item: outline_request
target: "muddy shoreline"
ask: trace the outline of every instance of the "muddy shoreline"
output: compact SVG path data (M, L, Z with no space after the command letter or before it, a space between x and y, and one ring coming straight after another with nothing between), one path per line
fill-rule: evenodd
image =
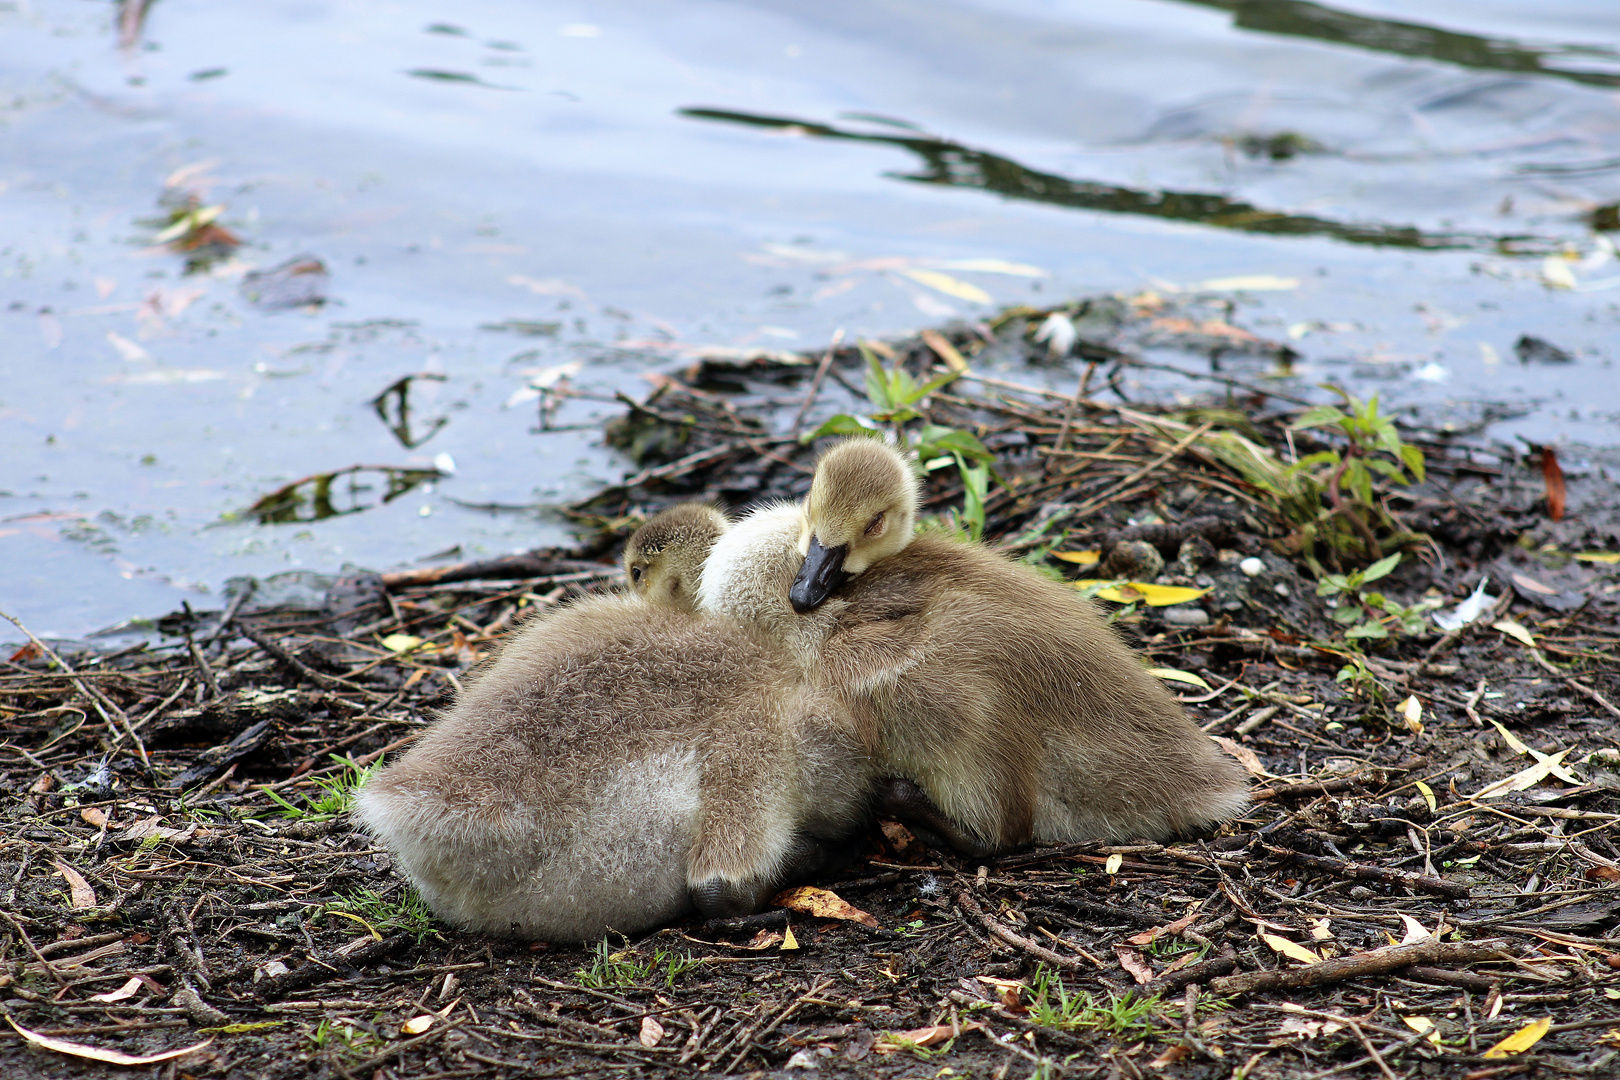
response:
M624 1076L815 1069L832 1075L1197 1077L1602 1075L1620 1060L1620 756L1620 576L1620 567L1591 557L1620 547L1614 462L1556 474L1539 454L1401 427L1427 466L1421 483L1374 476L1373 499L1302 537L1286 501L1232 461L1235 434L1282 466L1346 446L1332 429L1295 427L1306 405L1218 376L1208 396L1169 407L1123 401L1109 390L1115 357L1077 338L1057 360L1093 372L1074 398L975 374L979 359L1022 349L1030 362L1052 362L1047 311L1021 310L988 324L880 344L878 366L921 382L957 375L918 402L909 428L970 432L994 465L982 503L984 540L1075 579L1137 582L1197 594L1178 603L1092 585L1204 725L1256 773L1256 808L1218 833L1171 844L1081 845L1016 853L980 866L925 847L892 823L872 828L869 856L820 884L871 917L868 923L779 909L731 926L681 923L639 939L578 948L465 935L437 925L339 811L357 773L408 743L507 629L533 609L615 584L617 544L650 512L691 497L732 506L804 494L816 446L798 438L831 409L868 418L867 360L852 346L803 357L695 362L609 424L607 437L640 471L568 512L583 537L577 548L335 579L293 578L234 593L223 611L174 613L157 640L112 653L50 642L18 649L0 669L5 801L0 997L13 1024L39 1036L141 1056L205 1044L143 1068L160 1077ZM130 1075L125 1069L13 1036L0 1045L8 1076ZM967 465L941 464L930 474L925 507L965 529ZM1158 333L1204 334L1211 348L1283 348L1158 309ZM1398 566L1373 583L1323 595L1308 560L1342 579L1397 551ZM1483 617L1449 632L1434 624L1489 575ZM1497 1053L1491 1047L1544 1018L1540 1039ZM1088 311L1061 309L1083 331Z

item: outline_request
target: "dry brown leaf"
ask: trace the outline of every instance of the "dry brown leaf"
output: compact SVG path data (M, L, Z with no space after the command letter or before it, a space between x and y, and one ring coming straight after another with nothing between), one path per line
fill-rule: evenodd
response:
M1403 937L1399 944L1404 945L1415 944L1433 940L1433 934L1424 927L1417 919L1405 914L1400 914L1405 930Z
M1566 490L1565 479L1554 449L1544 445L1541 450L1541 464L1546 491L1548 516L1553 522L1561 521L1565 514L1566 502Z
M40 1034L20 1026L8 1015L7 1022L29 1043L65 1054L111 1064L129 1066L147 1065L180 1057L200 1050L210 1045L214 1040L210 1038L194 1045L148 1055L131 1055L121 1052L69 1041Z
M80 816L86 823L98 828L104 828L108 825L109 817L101 808L88 807L81 810Z
M1226 752L1238 761L1253 776L1258 779L1264 779L1272 776L1264 768L1257 755L1250 749L1229 738L1220 736L1210 737Z
M878 1053L890 1053L913 1046L926 1047L935 1045L971 1031L983 1030L982 1025L968 1020L955 1027L947 1024L886 1033L874 1048Z
M1521 589L1544 596L1558 596L1560 591L1522 573L1514 572L1510 575L1513 582Z
M1192 924L1197 915L1196 911L1166 925L1141 932L1127 939L1128 944L1142 946L1150 944L1161 936L1178 934Z
M1177 1043L1168 1047L1157 1057L1148 1063L1149 1067L1155 1069L1162 1069L1191 1057L1192 1052L1190 1048L1183 1043Z
M71 907L75 909L93 908L97 906L97 898L93 889L83 876L75 870L60 861L53 864L69 886L71 895Z
M638 1039L641 1045L648 1048L656 1047L665 1035L665 1028L658 1020L651 1016L646 1016L642 1018Z
M1140 986L1152 981L1155 974L1151 966L1140 951L1127 945L1115 945L1114 950L1121 967L1131 975Z
M969 370L967 362L956 348L942 335L934 330L930 329L922 331L921 336L923 340L946 364L951 370L959 374L964 374Z
M855 922L875 928L879 926L878 920L870 914L852 906L831 891L811 886L801 886L778 894L772 901L772 905L816 916Z

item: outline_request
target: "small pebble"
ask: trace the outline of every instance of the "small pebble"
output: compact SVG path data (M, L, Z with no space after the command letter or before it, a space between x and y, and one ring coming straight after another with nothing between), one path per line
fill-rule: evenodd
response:
M1255 577L1263 573L1265 568L1262 559L1252 556L1243 559L1239 564L1240 571L1249 577Z
M1287 584L1279 583L1274 586L1275 593L1282 597L1287 597L1291 594Z
M1172 625L1185 626L1205 626L1211 622L1209 614L1201 608L1182 605L1168 606L1160 614L1165 622Z
M1164 571L1164 559L1153 545L1144 541L1125 541L1114 545L1103 565L1104 576L1136 581L1151 582Z

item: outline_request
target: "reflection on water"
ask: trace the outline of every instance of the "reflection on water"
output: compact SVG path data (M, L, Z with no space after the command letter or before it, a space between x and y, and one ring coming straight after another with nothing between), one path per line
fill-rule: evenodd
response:
M1620 71L1608 72L1590 69L1604 64L1620 68L1620 52L1608 47L1593 45L1556 45L1534 46L1510 40L1461 33L1426 25L1371 17L1302 0L1181 0L1181 2L1231 11L1237 28L1307 38L1404 56L1425 57L1468 68L1549 75L1592 86L1620 87Z
M418 381L444 382L447 376L442 373L425 372L401 377L370 402L378 417L405 449L414 449L424 444L449 422L449 418L442 415L431 418L425 425L413 431L411 397L412 385Z
M258 499L241 515L265 525L315 522L351 514L389 503L419 486L441 478L444 474L436 469L415 469L390 466L366 466L356 465L303 478Z
M1249 233L1296 236L1327 236L1351 243L1433 250L1488 250L1508 254L1543 254L1559 250L1561 241L1525 235L1487 235L1456 232L1426 232L1414 226L1343 223L1313 216L1269 211L1221 195L1193 192L1145 191L1093 181L1077 180L1033 170L1003 156L934 137L857 132L810 121L707 108L680 109L681 116L775 129L809 136L892 145L914 152L925 164L921 172L888 174L907 181L983 190L1010 198L1083 209L1199 223ZM1259 149L1275 159L1291 158L1296 146L1283 153L1273 147L1276 136Z

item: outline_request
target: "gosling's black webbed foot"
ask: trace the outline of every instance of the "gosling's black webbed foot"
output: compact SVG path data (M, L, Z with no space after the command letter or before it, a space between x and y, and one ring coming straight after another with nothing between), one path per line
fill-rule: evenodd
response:
M966 857L977 858L993 854L998 850L995 845L988 843L947 816L937 807L922 788L908 778L894 777L879 782L873 792L874 810L878 815L900 821L909 827L931 846L950 849Z

